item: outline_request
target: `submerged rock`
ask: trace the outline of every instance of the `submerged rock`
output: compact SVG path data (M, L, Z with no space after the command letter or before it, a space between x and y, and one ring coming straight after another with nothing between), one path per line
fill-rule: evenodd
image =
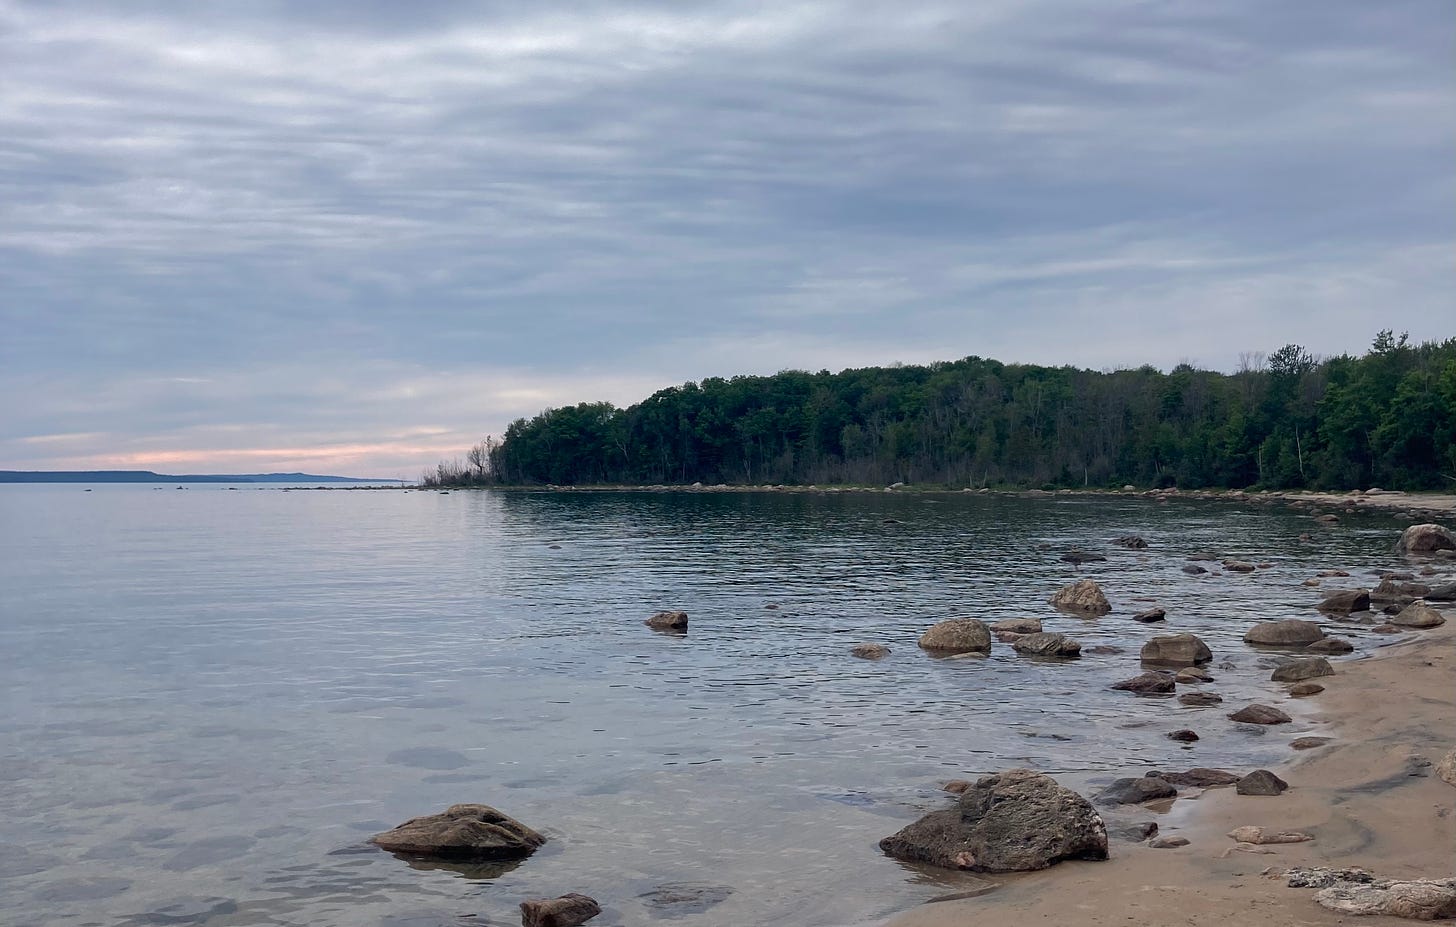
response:
M1227 571L1239 573L1250 573L1255 571L1256 567L1254 563L1238 560L1224 560L1223 565Z
M1190 666L1210 662L1213 654L1201 639L1190 633L1179 634L1155 637L1144 644L1140 655L1143 663L1178 666Z
M1319 694L1325 690L1324 686L1311 682L1301 682L1291 686L1289 693L1292 697L1301 698L1313 696Z
M1196 742L1201 739L1196 732L1190 729L1180 729L1168 733L1166 737L1177 742L1188 743Z
M1178 702L1187 707L1205 707L1222 703L1222 697L1215 693L1199 691L1187 692L1178 695Z
M1160 837L1155 839L1150 842L1149 846L1153 848L1163 849L1178 848L1189 845L1190 841L1188 838L1171 834L1170 836Z
M963 618L955 618L936 623L919 637L918 645L923 649L945 653L989 652L991 648L991 635L986 625L977 619Z
M1129 691L1140 694L1164 694L1173 692L1175 688L1175 680L1173 676L1167 673L1149 671L1128 679L1113 684L1109 687L1116 690Z
M1271 677L1271 681L1282 682L1300 682L1304 680L1333 675L1334 671L1329 662L1323 657L1308 657L1290 661L1275 669Z
M1084 551L1076 548L1074 548L1062 554L1060 558L1061 561L1075 565L1092 562L1100 562L1108 560L1105 556L1097 553Z
M988 627L994 632L1004 632L1013 633L1017 635L1039 633L1044 629L1040 618L1016 618L1002 620L991 623Z
M870 660L878 660L883 658L891 652L890 648L884 645L872 643L861 643L853 646L850 651L851 655L858 658Z
M1062 588L1050 599L1050 604L1057 608L1071 612L1095 616L1105 615L1111 611L1111 606L1101 589L1094 580L1084 579Z
M523 901L520 905L523 927L578 927L602 912L596 900L582 894L570 893L555 899L539 899Z
M1269 646L1303 646L1320 640L1326 635L1316 623L1295 619L1285 619L1280 621L1260 622L1251 627L1244 637L1245 643Z
M1064 859L1106 860L1109 842L1103 820L1083 797L1057 784L1051 777L1025 769L1014 769L981 778L961 796L957 809L934 812L880 842L881 850L894 858L956 869L984 871L1022 871L1044 869Z
M1186 685L1214 681L1213 675L1201 667L1185 667L1177 672L1175 679L1177 683Z
M1205 574L1208 572L1205 568L1192 564L1186 564L1181 567L1181 571L1190 575L1196 575Z
M369 842L387 851L430 858L450 860L511 860L526 858L547 841L545 837L518 821L490 806L479 804L457 804L440 813L411 819L391 830L375 835Z

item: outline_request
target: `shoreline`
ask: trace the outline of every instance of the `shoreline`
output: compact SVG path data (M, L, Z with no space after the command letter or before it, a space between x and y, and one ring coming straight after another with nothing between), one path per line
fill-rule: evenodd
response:
M882 927L947 927L1039 921L1080 925L1177 924L1211 927L1267 927L1271 924L1323 927L1352 923L1350 916L1321 908L1312 900L1313 890L1287 888L1281 874L1290 867L1363 867L1386 879L1450 878L1456 868L1456 788L1435 776L1432 766L1456 745L1456 620L1385 647L1366 657L1336 663L1336 675L1319 679L1327 690L1303 703L1315 702L1312 719L1332 742L1294 755L1274 769L1291 787L1278 797L1239 796L1232 787L1184 791L1170 806L1130 807L1108 826L1115 833L1127 815L1160 823L1160 835L1188 838L1188 846L1164 849L1113 839L1109 861L1065 862L1040 872L981 876L996 883L996 889L981 897L921 904L882 923ZM1314 836L1310 842L1264 846L1249 854L1227 835L1233 828L1251 824L1272 832L1300 831ZM1353 921L1373 927L1410 922L1391 917L1360 917Z

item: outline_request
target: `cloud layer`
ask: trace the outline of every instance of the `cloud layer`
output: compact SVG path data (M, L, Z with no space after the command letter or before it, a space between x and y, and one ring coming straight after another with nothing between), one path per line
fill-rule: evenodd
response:
M520 415L585 398L630 402L663 385L714 375L979 356L1097 367L1192 361L1229 369L1239 352L1298 342L1321 354L1361 350L1381 327L1423 338L1456 335L1456 83L1451 76L1456 7L1439 2L1174 3L993 0L983 3L370 3L0 2L0 389L0 467L152 466L190 470L323 469L408 475Z

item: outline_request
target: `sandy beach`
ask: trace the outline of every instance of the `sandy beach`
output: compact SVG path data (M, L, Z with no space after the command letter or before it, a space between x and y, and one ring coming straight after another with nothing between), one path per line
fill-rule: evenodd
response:
M1188 846L1170 849L1114 841L1110 861L1065 863L1043 872L996 878L999 888L978 898L927 904L890 920L885 927L956 927L1041 924L1086 925L1169 924L1217 927L1411 923L1390 917L1352 917L1325 910L1312 901L1313 890L1288 888L1279 873L1295 866L1364 867L1386 878L1442 878L1456 875L1456 788L1438 778L1420 758L1435 763L1456 744L1456 620L1383 648L1374 657L1337 663L1337 675L1319 680L1327 689L1316 697L1315 724L1296 724L1269 736L1321 735L1333 738L1328 745L1292 754L1288 763L1276 770L1292 787L1279 797L1239 796L1232 787L1186 791L1165 810L1135 809L1133 819L1158 821L1161 836L1186 836ZM1243 825L1312 834L1311 842L1266 846L1260 854L1237 851L1228 831Z

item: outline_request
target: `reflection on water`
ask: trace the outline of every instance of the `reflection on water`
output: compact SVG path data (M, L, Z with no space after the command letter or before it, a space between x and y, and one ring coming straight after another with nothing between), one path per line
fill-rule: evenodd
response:
M859 924L969 884L958 874L913 869L881 857L875 841L946 800L937 783L1016 765L1034 766L1082 790L1139 768L1270 763L1309 722L1270 731L1227 723L1223 714L1268 688L1268 659L1240 642L1251 620L1311 616L1319 592L1299 585L1318 568L1364 571L1387 566L1397 522L1377 517L1326 530L1293 513L1119 498L860 495L193 491L21 486L0 488L1 808L9 850L0 859L0 906L9 925L412 925L515 923L520 899L580 891L600 899L603 925L679 918L702 927ZM520 866L458 867L402 860L363 844L369 835L457 802L489 802L550 837L548 845ZM1039 618L1085 645L1080 660L1034 660L999 644L989 657L929 659L914 643L928 623L954 615ZM1194 630L1212 645L1219 706L1198 709L1106 689L1136 671L1136 649L1151 634ZM1115 607L1101 620L1058 615L1044 604L1056 587L1086 575L1099 580ZM1183 556L1199 548L1271 564L1254 574L1186 576ZM641 622L665 608L691 614L687 635L653 634ZM893 652L877 662L847 656L858 641L887 643ZM1143 626L1129 616L1155 604L1169 610L1166 625ZM1382 641L1355 622L1340 628L1364 652ZM1058 560L1072 546L1108 557L1076 568ZM1148 550L1126 550L1108 542L1127 533L1145 537ZM1164 736L1188 726L1203 738L1186 746Z

